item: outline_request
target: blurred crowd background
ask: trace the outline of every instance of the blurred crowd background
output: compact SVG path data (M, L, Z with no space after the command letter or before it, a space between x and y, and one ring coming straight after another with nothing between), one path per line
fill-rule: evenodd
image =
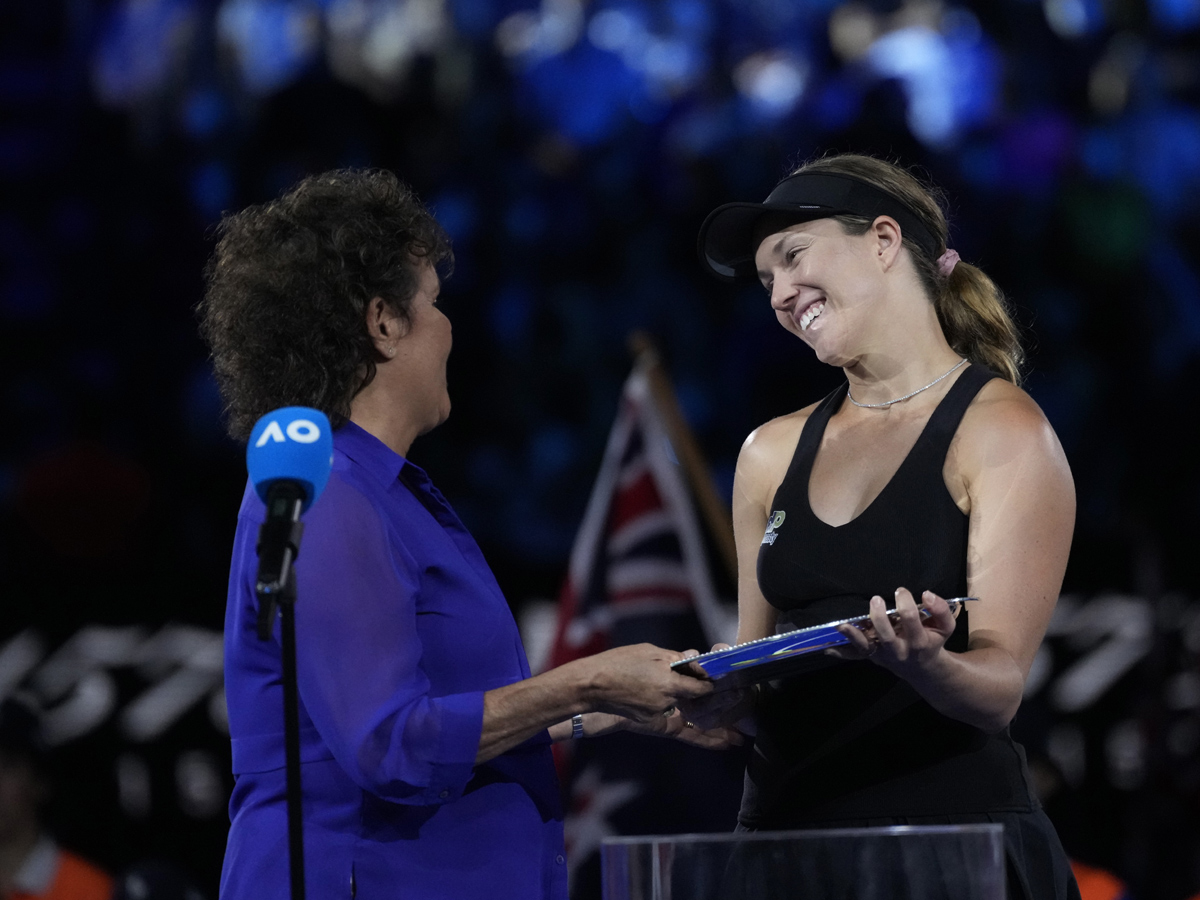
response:
M761 199L793 165L833 150L876 153L922 169L949 193L953 246L1006 289L1030 343L1026 386L1056 427L1075 473L1080 509L1064 599L1015 726L1070 854L1119 874L1134 897L1179 900L1200 890L1200 553L1200 403L1200 0L214 0L0 0L0 611L0 697L20 692L41 705L55 790L45 814L59 840L115 873L143 858L169 860L215 898L231 780L221 684L220 636L230 540L245 476L243 450L222 434L220 403L193 314L220 213L273 197L304 175L340 166L386 166L416 188L454 239L457 266L442 295L454 328L451 419L412 450L479 540L518 616L537 621L557 593L630 365L627 337L636 328L654 336L720 493L728 501L740 441L761 421L815 401L838 381L777 325L760 288L729 289L699 271L694 238L705 213L723 201Z

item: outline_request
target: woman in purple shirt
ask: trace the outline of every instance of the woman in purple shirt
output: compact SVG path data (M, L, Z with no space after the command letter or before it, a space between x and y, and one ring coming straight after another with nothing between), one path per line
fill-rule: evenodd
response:
M710 691L709 683L671 672L669 664L685 655L647 645L621 647L532 678L511 612L476 544L424 472L405 458L414 439L444 421L450 409L445 372L452 326L436 306L440 267L452 262L448 239L412 194L387 171L336 171L306 179L278 200L227 217L207 272L207 292L199 310L234 437L244 440L258 417L279 406L306 405L325 411L335 428L333 470L327 488L306 515L303 551L297 562L296 624L308 896L319 898L566 898L561 800L550 754L551 741L627 728L724 747L728 731L701 732L665 710ZM236 782L230 805L231 825L221 885L223 900L264 900L289 896L279 640L256 639L255 540L265 509L248 487L239 514L229 585L225 632L226 685Z

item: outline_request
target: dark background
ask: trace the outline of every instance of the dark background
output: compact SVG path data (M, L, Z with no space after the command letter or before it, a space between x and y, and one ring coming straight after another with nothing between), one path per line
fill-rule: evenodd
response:
M738 446L756 424L814 401L838 381L775 323L760 289L730 290L701 273L693 243L702 216L722 201L762 198L791 165L832 150L871 152L921 167L949 192L954 246L1007 290L1030 341L1026 387L1055 425L1075 473L1080 511L1062 607L1017 724L1069 852L1122 875L1138 897L1176 900L1200 889L1200 610L1195 600L1198 524L1196 384L1200 378L1200 40L1197 0L1028 0L838 4L824 0L601 0L0 0L0 598L0 694L22 687L50 708L60 786L52 820L65 842L115 870L147 855L173 858L214 896L224 837L228 750L222 730L219 645L229 544L244 477L243 450L222 435L219 401L192 311L220 212L272 197L306 174L344 165L393 168L430 204L455 241L458 269L442 293L454 330L451 419L412 450L473 530L519 615L556 595L629 364L625 338L636 327L655 335L721 493L728 499Z

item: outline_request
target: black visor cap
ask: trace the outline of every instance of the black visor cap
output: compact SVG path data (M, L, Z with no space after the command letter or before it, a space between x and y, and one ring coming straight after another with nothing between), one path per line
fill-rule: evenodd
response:
M757 247L755 238L763 234L762 226L770 224L782 229L788 225L841 215L854 215L873 220L881 215L890 216L899 224L902 234L912 240L933 258L939 255L939 243L909 208L894 196L868 183L852 177L838 174L803 173L790 176L779 183L763 203L731 203L720 206L707 217L700 230L698 249L703 266L720 279L731 282L758 280L754 257Z

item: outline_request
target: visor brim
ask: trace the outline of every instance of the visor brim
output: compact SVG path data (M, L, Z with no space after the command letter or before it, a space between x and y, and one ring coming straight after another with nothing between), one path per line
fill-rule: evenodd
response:
M783 179L762 203L730 203L717 208L707 217L700 230L698 249L702 264L718 278L732 283L757 277L754 262L757 241L769 234L795 224L844 214L874 220L882 215L893 217L903 234L932 258L938 257L941 242L901 200L876 186L849 175L829 173L808 173L803 171Z
M801 208L791 204L739 202L722 205L709 214L702 225L698 236L698 252L701 262L714 275L727 283L758 280L754 258L757 247L756 235L765 235L789 226L846 213L842 209L815 205Z

